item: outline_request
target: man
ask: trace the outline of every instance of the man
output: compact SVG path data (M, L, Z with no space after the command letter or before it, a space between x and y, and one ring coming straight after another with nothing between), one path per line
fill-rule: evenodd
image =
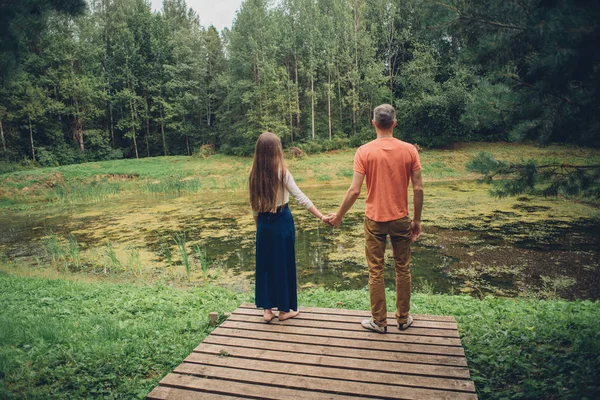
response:
M378 134L376 139L360 147L355 154L353 180L337 213L328 215L325 219L332 226L339 227L344 216L359 197L363 181L366 175L367 196L364 225L366 244L366 257L369 270L369 283L372 318L362 321L362 326L372 331L383 333L387 332L387 315L383 269L387 235L390 236L395 261L396 283L396 318L400 330L406 330L414 319L409 315L411 290L411 279L409 267L410 257L410 244L421 236L421 216L423 201L423 191L419 155L414 145L393 138L393 130L396 125L395 110L390 104L384 104L375 108L372 124ZM414 204L414 217L412 222L408 214L408 181L412 181Z

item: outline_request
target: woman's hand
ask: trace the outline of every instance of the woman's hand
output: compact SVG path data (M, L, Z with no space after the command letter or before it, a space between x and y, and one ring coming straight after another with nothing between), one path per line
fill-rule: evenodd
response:
M337 228L341 225L342 219L343 218L338 218L338 215L334 213L331 213L323 217L323 221L329 225Z

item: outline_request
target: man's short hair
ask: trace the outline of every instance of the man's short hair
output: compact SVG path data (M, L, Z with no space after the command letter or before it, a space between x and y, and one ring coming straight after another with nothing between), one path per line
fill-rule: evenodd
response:
M395 120L395 111L393 107L389 104L382 104L374 109L374 114L373 118L377 127L383 129L387 129L391 128Z

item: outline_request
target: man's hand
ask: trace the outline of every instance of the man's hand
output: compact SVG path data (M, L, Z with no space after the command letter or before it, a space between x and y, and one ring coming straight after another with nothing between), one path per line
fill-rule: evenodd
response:
M324 217L323 216L323 221L333 227L339 227L341 224L342 218L338 218L338 215L334 213L331 213Z
M416 242L421 235L422 231L421 230L421 225L420 221L416 221L414 219L411 223L411 240L412 242Z

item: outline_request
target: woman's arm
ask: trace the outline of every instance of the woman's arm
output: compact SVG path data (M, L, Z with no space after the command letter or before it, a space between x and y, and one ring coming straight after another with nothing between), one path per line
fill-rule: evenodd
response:
M324 216L317 208L317 207L313 205L312 207L307 210L314 215L317 218L321 220L323 220L323 216Z
M304 207L318 219L322 220L323 215L304 193L299 189L295 182L293 177L289 171L287 171L286 178L286 188L290 194L296 201L300 205Z

